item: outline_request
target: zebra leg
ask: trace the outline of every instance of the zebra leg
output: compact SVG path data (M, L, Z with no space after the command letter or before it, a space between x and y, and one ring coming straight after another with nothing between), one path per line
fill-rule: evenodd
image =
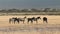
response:
M31 24L33 24L33 21L31 21Z
M14 19L14 23L15 25L15 21Z
M29 19L27 23L28 25L29 23Z
M9 24L11 24L11 19L9 19Z
M44 24L44 21L43 22Z
M47 20L46 23L48 23Z
M24 20L23 23L24 25Z
M43 23L47 23L46 19L43 19Z
M38 21L35 22L38 23Z
M17 21L18 23L19 25L19 21Z
M9 21L9 24L11 24L11 21Z

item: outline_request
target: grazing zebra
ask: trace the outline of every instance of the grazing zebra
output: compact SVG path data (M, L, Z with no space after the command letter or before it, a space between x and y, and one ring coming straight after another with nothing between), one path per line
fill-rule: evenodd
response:
M15 17L9 19L9 21L10 25L11 23L11 22L15 24L16 20L19 24L19 19L16 18L18 17L13 18Z
M38 19L42 19L39 17L35 18L34 17L34 22L35 20L37 24L38 23Z
M15 17L9 19L9 23L11 23L11 22L15 24L16 20L18 23L18 25L20 21L24 21L22 22L24 23L26 17L22 18L16 18L18 17L14 18Z
M29 24L30 20L32 24L34 20L35 21L37 22L35 23L38 23L37 20L42 18L38 17L36 18L34 17L30 18L27 18Z
M26 18L26 16L23 18L18 18L20 22L21 21L22 21L24 25L24 23Z

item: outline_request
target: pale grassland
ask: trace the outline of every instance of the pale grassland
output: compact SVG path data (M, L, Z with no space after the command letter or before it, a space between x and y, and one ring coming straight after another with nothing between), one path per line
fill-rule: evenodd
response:
M60 16L56 16L52 15L53 16L47 15L22 15L20 16L0 16L0 34L60 34ZM23 18L25 16L28 18L30 18L34 16L35 17L36 17L40 16L41 18L42 19L38 20L38 24L36 24L35 20L33 24L30 24L32 23L27 24L27 18L24 25L21 21L18 25L18 23L14 24L9 24L9 18L14 17L18 17ZM48 19L48 23L46 24L47 23L43 23L43 19L42 21L43 17L47 17Z

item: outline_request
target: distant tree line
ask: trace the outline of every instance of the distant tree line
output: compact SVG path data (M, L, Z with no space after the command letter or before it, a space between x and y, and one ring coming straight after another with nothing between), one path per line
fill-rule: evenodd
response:
M33 9L25 9L19 10L21 9L16 9L12 8L14 9L7 9L9 10L4 9L0 10L0 12L58 12L59 11L60 12L58 9L53 9L49 8L41 9L40 10L32 8Z
M22 10L18 9L12 8L14 9L7 9L9 10L4 9L0 10L0 13L8 13L6 14L11 13L32 13L36 14L34 13L39 14L59 14L60 16L60 9L53 9L49 8L39 9L31 8L33 9L20 9Z

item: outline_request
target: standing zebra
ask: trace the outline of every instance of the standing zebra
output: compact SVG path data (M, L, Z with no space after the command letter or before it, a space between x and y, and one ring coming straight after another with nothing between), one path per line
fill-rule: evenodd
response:
M24 23L26 18L26 16L23 18L18 18L20 22L21 21L22 21L24 25Z
M47 21L47 18L45 17L43 17L43 22L49 23Z
M9 21L10 25L11 23L11 22L15 24L16 20L19 24L19 19L16 18L18 17L13 18L15 17L9 19Z
M27 18L29 24L30 20L32 24L34 20L35 21L37 22L35 23L38 23L37 20L42 18L38 17L36 18L34 17L30 18Z

